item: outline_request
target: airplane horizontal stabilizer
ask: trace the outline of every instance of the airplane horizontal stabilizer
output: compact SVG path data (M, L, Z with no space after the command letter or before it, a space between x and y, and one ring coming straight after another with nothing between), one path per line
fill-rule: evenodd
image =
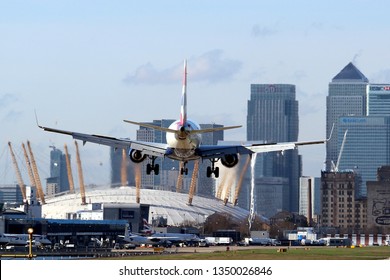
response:
M242 127L242 125L238 125L238 126L219 127L215 128L203 129L198 130L194 130L190 131L191 134L195 134L200 133L200 134L205 133L207 133L219 131L233 129Z
M175 133L179 133L182 131L154 125L148 123L144 123L136 122L128 120L122 120L125 122L140 126L157 130L166 132ZM195 130L187 131L191 134L207 133L225 130L239 128L243 126L241 125L239 125L237 126L220 127L214 128L203 129L197 130Z
M172 129L159 126L153 125L152 124L136 122L128 120L122 120L125 122L140 126L157 130L166 132L177 133L178 131L179 130L174 130Z

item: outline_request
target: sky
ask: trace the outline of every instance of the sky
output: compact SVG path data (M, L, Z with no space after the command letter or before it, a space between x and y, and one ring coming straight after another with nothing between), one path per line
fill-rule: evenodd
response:
M54 1L0 1L0 184L17 182L7 143L12 143L24 180L29 181L24 167L21 144L30 141L43 180L50 175L48 170L51 146L62 149L66 143L71 154L75 153L74 140L68 136L43 131L36 126L35 112L41 125L79 132L135 139L137 127L123 122L124 119L142 122L157 119L179 119L183 60L188 60L188 117L200 123L216 123L226 125L243 125L242 128L225 132L225 140L246 140L246 114L251 84L284 83L296 85L296 97L299 102L299 141L325 139L326 101L329 81L351 61L373 83L390 83L390 45L388 13L390 4L388 0L290 1L229 1L151 1L87 1L58 0ZM107 184L110 180L109 148L88 142L80 151L86 184ZM303 175L319 177L325 158L325 145L300 147L300 153L303 157Z

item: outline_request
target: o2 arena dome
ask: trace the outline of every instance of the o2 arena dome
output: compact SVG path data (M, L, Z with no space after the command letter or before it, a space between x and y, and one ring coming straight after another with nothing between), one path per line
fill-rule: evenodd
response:
M80 193L70 194L65 194L46 199L46 203L42 207L42 217L49 219L65 219L69 218L69 213L76 213L86 211L93 211L90 206L94 204L111 205L136 205L139 199L139 205L145 205L149 207L149 217L156 215L166 217L168 226L175 226L183 224L184 222L197 224L203 223L208 216L217 213L224 213L228 214L234 219L240 220L247 219L249 211L229 203L225 204L221 200L197 196L193 196L191 205L188 204L189 198L188 194L168 191L145 189L138 189L128 186L116 188L88 188L85 195L86 204L82 206L82 202Z

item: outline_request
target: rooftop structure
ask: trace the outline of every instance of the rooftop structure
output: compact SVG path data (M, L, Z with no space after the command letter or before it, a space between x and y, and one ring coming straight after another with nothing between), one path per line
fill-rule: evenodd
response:
M207 198L195 196L191 205L187 204L188 198L188 194L157 190L145 189L141 189L141 204L149 205L149 214L154 213L148 217L159 215L167 218L167 225L173 226L180 225L184 223L203 223L207 217L215 213L227 213L237 220L247 219L249 213L247 210L228 204L225 206L221 200ZM80 205L80 194L68 194L48 199L45 205L42 206L42 216L46 218L57 219L62 219L66 218L67 213L74 213L79 211L88 209L88 205ZM136 187L121 187L119 188L95 188L87 190L87 203L120 204L136 203Z

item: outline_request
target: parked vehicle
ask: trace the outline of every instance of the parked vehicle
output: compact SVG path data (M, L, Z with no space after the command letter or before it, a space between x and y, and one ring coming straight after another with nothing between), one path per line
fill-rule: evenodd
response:
M201 239L199 242L198 246L201 247L209 247L209 244L207 240L205 239Z

